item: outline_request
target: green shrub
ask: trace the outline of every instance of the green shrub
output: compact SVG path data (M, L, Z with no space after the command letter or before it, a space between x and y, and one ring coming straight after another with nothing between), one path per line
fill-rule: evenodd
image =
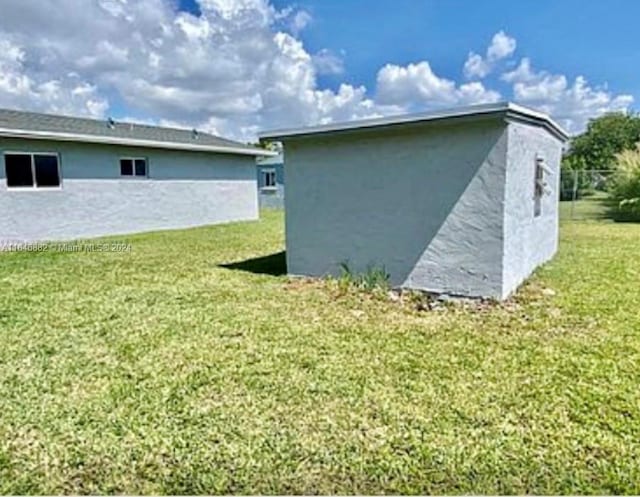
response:
M617 166L613 175L611 186L611 193L616 202L616 206L615 219L622 221L640 221L640 145L637 145L635 149L621 152L616 155Z

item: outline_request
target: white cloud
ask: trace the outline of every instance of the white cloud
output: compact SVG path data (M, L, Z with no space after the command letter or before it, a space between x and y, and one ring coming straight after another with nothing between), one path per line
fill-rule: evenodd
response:
M503 74L501 79L513 85L513 95L515 100L521 103L541 110L553 116L571 132L579 132L585 127L589 119L613 111L626 111L633 102L633 97L629 95L616 95L602 87L591 87L583 76L577 76L572 84L564 74L552 74L546 71L534 71L529 58L523 58L514 70Z
M459 103L468 105L475 104L492 103L497 102L502 98L499 92L485 88L483 84L479 82L470 82L459 86L457 93Z
M487 90L479 81L459 86L453 81L436 75L427 61L417 63L404 66L388 64L378 72L376 101L383 104L400 106L410 110L418 108L425 109L439 107L465 104L494 102L500 100L500 95L497 91Z
M312 16L307 12L302 10L295 13L292 17L289 23L289 27L293 35L296 36L310 24L312 20Z
M408 105L417 101L454 102L455 82L436 76L427 60L418 63L401 66L390 64L385 65L377 74L377 99L383 103L390 103L402 105Z
M475 77L482 78L486 77L493 69L497 62L510 56L514 53L517 45L515 38L508 36L503 30L495 33L489 46L486 51L486 56L484 57L474 52L469 52L468 56L463 69L465 76L470 79Z
M487 59L490 61L497 61L505 58L513 54L516 48L517 44L515 39L509 36L503 31L499 31L493 36L492 41L487 50Z
M342 58L331 51L327 49L323 49L312 56L312 60L317 73L322 74L338 75L344 73L344 62Z
M26 74L26 54L20 47L5 39L0 39L0 107L27 108L34 110L49 111L65 114L83 115L96 117L103 116L108 106L107 100L98 95L96 87L82 80L73 73L67 74L58 79L44 77L40 78Z
M486 77L490 73L491 69L490 64L480 55L474 52L470 52L466 61L463 69L464 73L467 78L471 78L475 77L482 78Z
M506 82L511 83L518 81L523 82L527 82L532 80L536 77L531 67L531 63L529 58L523 58L520 62L518 66L513 70L502 74L501 79Z
M0 20L0 106L80 115L105 116L116 102L123 113L140 120L199 128L243 140L253 139L259 129L294 126L477 103L493 102L501 98L498 91L479 81L460 83L436 73L426 59L405 65L387 64L377 72L376 87L368 89L358 84L341 84L335 91L318 86L318 74L344 74L343 54L323 49L311 55L296 35L313 21L309 13L291 6L278 10L267 0L198 0L201 16L177 10L175 0L59 0L50 3L39 0L4 0ZM513 87L514 99L552 113L573 131L580 128L592 115L629 106L633 99L627 95L616 95L603 87L592 87L581 76L570 83L566 76L533 70L529 59L523 59L517 68L501 77ZM513 55L517 42L503 32L497 32L483 57L471 52L464 72L481 78L495 70L498 62Z
M257 128L285 125L298 125L345 116L349 118L371 113L371 102L365 98L366 90L345 85L336 92L316 88L317 73L338 73L342 71L342 61L336 54L322 50L312 58L295 36L311 22L310 13L290 7L279 11L266 0L199 0L200 16L177 11L173 0L58 0L55 5L37 0L13 0L11 5L3 5L3 14L0 18L0 36L12 40L11 49L20 54L21 60L13 60L10 72L3 66L0 100L4 105L29 109L60 111L65 94L69 102L66 110L78 113L105 112L109 95L124 103L128 114L192 126L213 126L228 135L248 140ZM31 91L23 90L21 99L16 98L16 87L28 85ZM39 80L53 82L39 90L34 83ZM77 87L94 89L91 93L72 93ZM35 90L44 95L36 99ZM70 79L67 74L82 75Z

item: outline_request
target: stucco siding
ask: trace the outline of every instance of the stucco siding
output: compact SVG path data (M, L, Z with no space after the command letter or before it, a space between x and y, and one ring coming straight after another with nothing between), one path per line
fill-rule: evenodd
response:
M257 167L258 182L259 204L260 208L277 209L284 209L284 203L285 188L284 183L284 165L281 163L277 164L259 164ZM276 188L265 188L263 170L275 170L276 176Z
M254 157L247 156L178 151L33 140L0 139L0 151L54 152L59 154L62 180L61 189L9 190L6 185L4 163L0 168L0 208L4 215L0 219L0 240L28 241L41 240L59 240L194 226L239 220L257 219L258 205ZM148 161L148 178L138 179L120 177L119 159L124 156L146 157Z
M507 297L531 274L536 267L552 258L558 249L558 202L562 145L561 141L542 128L513 122L508 125L508 162L505 193L504 226L505 251L504 256L503 297ZM536 160L537 155L543 158L546 165L553 173L544 175L550 192L542 196L541 212L540 216L534 216L534 191Z
M290 274L322 275L339 273L340 262L347 262L354 271L365 271L368 266L383 266L390 273L392 285L460 295L501 295L502 287L504 168L506 153L506 128L503 120L493 119L479 122L438 126L415 126L408 129L374 131L344 135L315 136L290 140L286 144L285 174L287 179L286 210L287 262Z
M260 208L273 209L277 209L282 210L284 207L285 187L281 184L278 184L275 189L271 190L259 190L259 204Z
M437 293L464 296L480 296L500 298L502 294L502 272L504 239L502 226L504 205L505 164L507 155L507 130L502 126L493 129L494 136L484 129L482 133L468 129L466 145L457 144L457 148L470 147L475 143L476 152L483 152L472 159L470 154L466 161L462 157L452 160L448 170L453 177L460 177L467 171L475 171L464 191L455 203L438 231L416 264L403 286L427 290ZM492 147L487 151L482 149L481 142ZM480 167L475 166L481 160Z

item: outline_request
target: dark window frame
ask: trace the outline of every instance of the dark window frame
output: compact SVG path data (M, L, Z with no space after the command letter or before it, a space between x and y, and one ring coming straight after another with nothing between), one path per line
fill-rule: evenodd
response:
M120 172L120 177L127 179L149 179L149 162L147 157L135 156L123 156L119 158ZM122 162L126 160L131 162L132 174L122 174ZM145 168L144 175L140 175L136 174L136 161L144 161Z
M262 178L262 183L261 190L277 190L277 174L275 168L265 168L260 171ZM272 176L273 180L272 186L266 179Z
M39 190L60 190L63 186L63 180L60 154L58 152L38 151L30 152L14 150L3 151L4 166L5 168L5 185L8 190L20 190L24 191ZM31 178L32 182L31 186L24 185L20 186L10 186L6 168L6 156L15 156L17 155L26 156L30 157L31 173ZM58 185L38 185L35 162L35 156L54 157L56 160Z

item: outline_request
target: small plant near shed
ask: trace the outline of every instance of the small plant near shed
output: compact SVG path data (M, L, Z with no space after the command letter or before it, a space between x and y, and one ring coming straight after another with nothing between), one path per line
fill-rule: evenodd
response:
M382 293L386 294L390 289L390 276L383 266L368 265L363 273L358 273L353 270L347 261L344 261L339 264L341 271L340 276L336 279L339 289L344 293L351 289L355 289L363 291L367 293Z

